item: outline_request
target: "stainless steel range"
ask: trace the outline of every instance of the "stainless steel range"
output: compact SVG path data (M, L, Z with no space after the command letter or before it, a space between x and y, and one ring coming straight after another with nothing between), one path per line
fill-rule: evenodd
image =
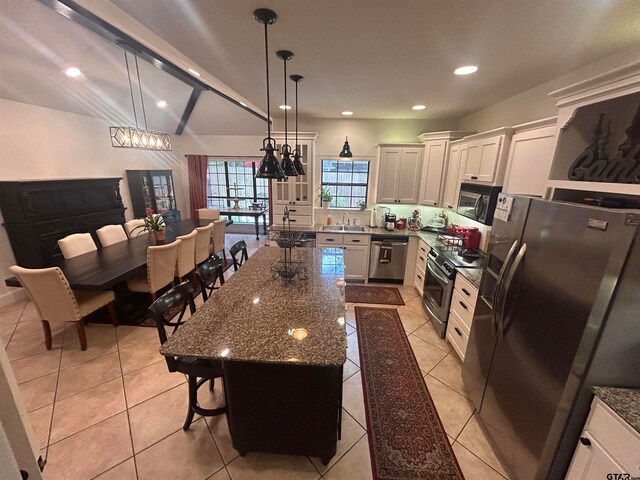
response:
M441 338L445 337L447 320L454 287L454 280L457 272L456 268L483 268L484 255L477 250L443 246L434 246L428 254L428 258L423 291L423 305L436 331Z

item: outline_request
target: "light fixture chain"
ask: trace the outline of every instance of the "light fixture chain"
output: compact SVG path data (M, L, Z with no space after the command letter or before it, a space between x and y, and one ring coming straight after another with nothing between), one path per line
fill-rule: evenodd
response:
M132 104L136 128L138 128L138 126L136 110L134 98L132 85L130 76L130 72L127 53L126 49L123 48L124 55L125 57L125 61L127 72L130 90Z
M288 117L287 112L288 108L287 91L287 60L286 55L283 62L284 66L284 101L285 109L284 107L285 127L285 145L288 145Z
M295 145L294 149L298 149L298 85L299 81L295 81L295 98L296 102L295 123L296 132L295 136Z
M145 130L148 130L144 101L139 71L138 63L138 59L136 54L134 51L134 55L137 77L138 83L141 100L143 116L145 126Z
M270 105L270 93L269 70L269 52L268 45L267 22L264 23L265 29L265 49L266 69L266 73L267 107L267 114L268 134L268 138L271 138L271 128Z

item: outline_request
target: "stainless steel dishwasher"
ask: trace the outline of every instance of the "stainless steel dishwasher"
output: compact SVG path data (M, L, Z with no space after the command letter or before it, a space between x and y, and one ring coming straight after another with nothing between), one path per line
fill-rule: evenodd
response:
M391 235L373 235L371 241L369 265L369 281L387 281L396 282L404 280L404 276L408 245L408 237Z

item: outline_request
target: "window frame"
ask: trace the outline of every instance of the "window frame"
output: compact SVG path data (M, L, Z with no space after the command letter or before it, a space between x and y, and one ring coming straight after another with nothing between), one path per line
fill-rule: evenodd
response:
M365 187L364 201L368 204L369 194L369 186L371 178L372 168L372 161L368 159L359 159L345 160L337 158L323 158L320 162L320 187L323 188L326 186L333 186L338 187L342 186L359 187ZM367 162L367 179L366 183L329 182L325 182L323 178L324 170L324 162L331 162L346 163L363 162ZM335 209L342 209L359 210L361 207L353 206L344 207L338 206L333 206L330 204L328 208ZM354 198L353 194L349 196L341 198ZM352 179L354 172L352 167L351 171ZM334 200L338 198L338 195L335 195ZM322 201L320 197L320 204L322 207ZM358 198L361 196L354 196Z

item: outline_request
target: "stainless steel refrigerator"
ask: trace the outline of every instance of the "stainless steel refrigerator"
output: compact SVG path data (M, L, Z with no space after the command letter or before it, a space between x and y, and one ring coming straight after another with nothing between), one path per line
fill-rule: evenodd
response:
M606 209L548 201L530 197L501 195L501 204L512 202L508 220L494 218L488 254L488 266L483 275L480 292L464 362L463 379L466 388L479 413L479 420L512 475L521 480L563 478L588 412L592 385L640 387L640 244L637 212Z

